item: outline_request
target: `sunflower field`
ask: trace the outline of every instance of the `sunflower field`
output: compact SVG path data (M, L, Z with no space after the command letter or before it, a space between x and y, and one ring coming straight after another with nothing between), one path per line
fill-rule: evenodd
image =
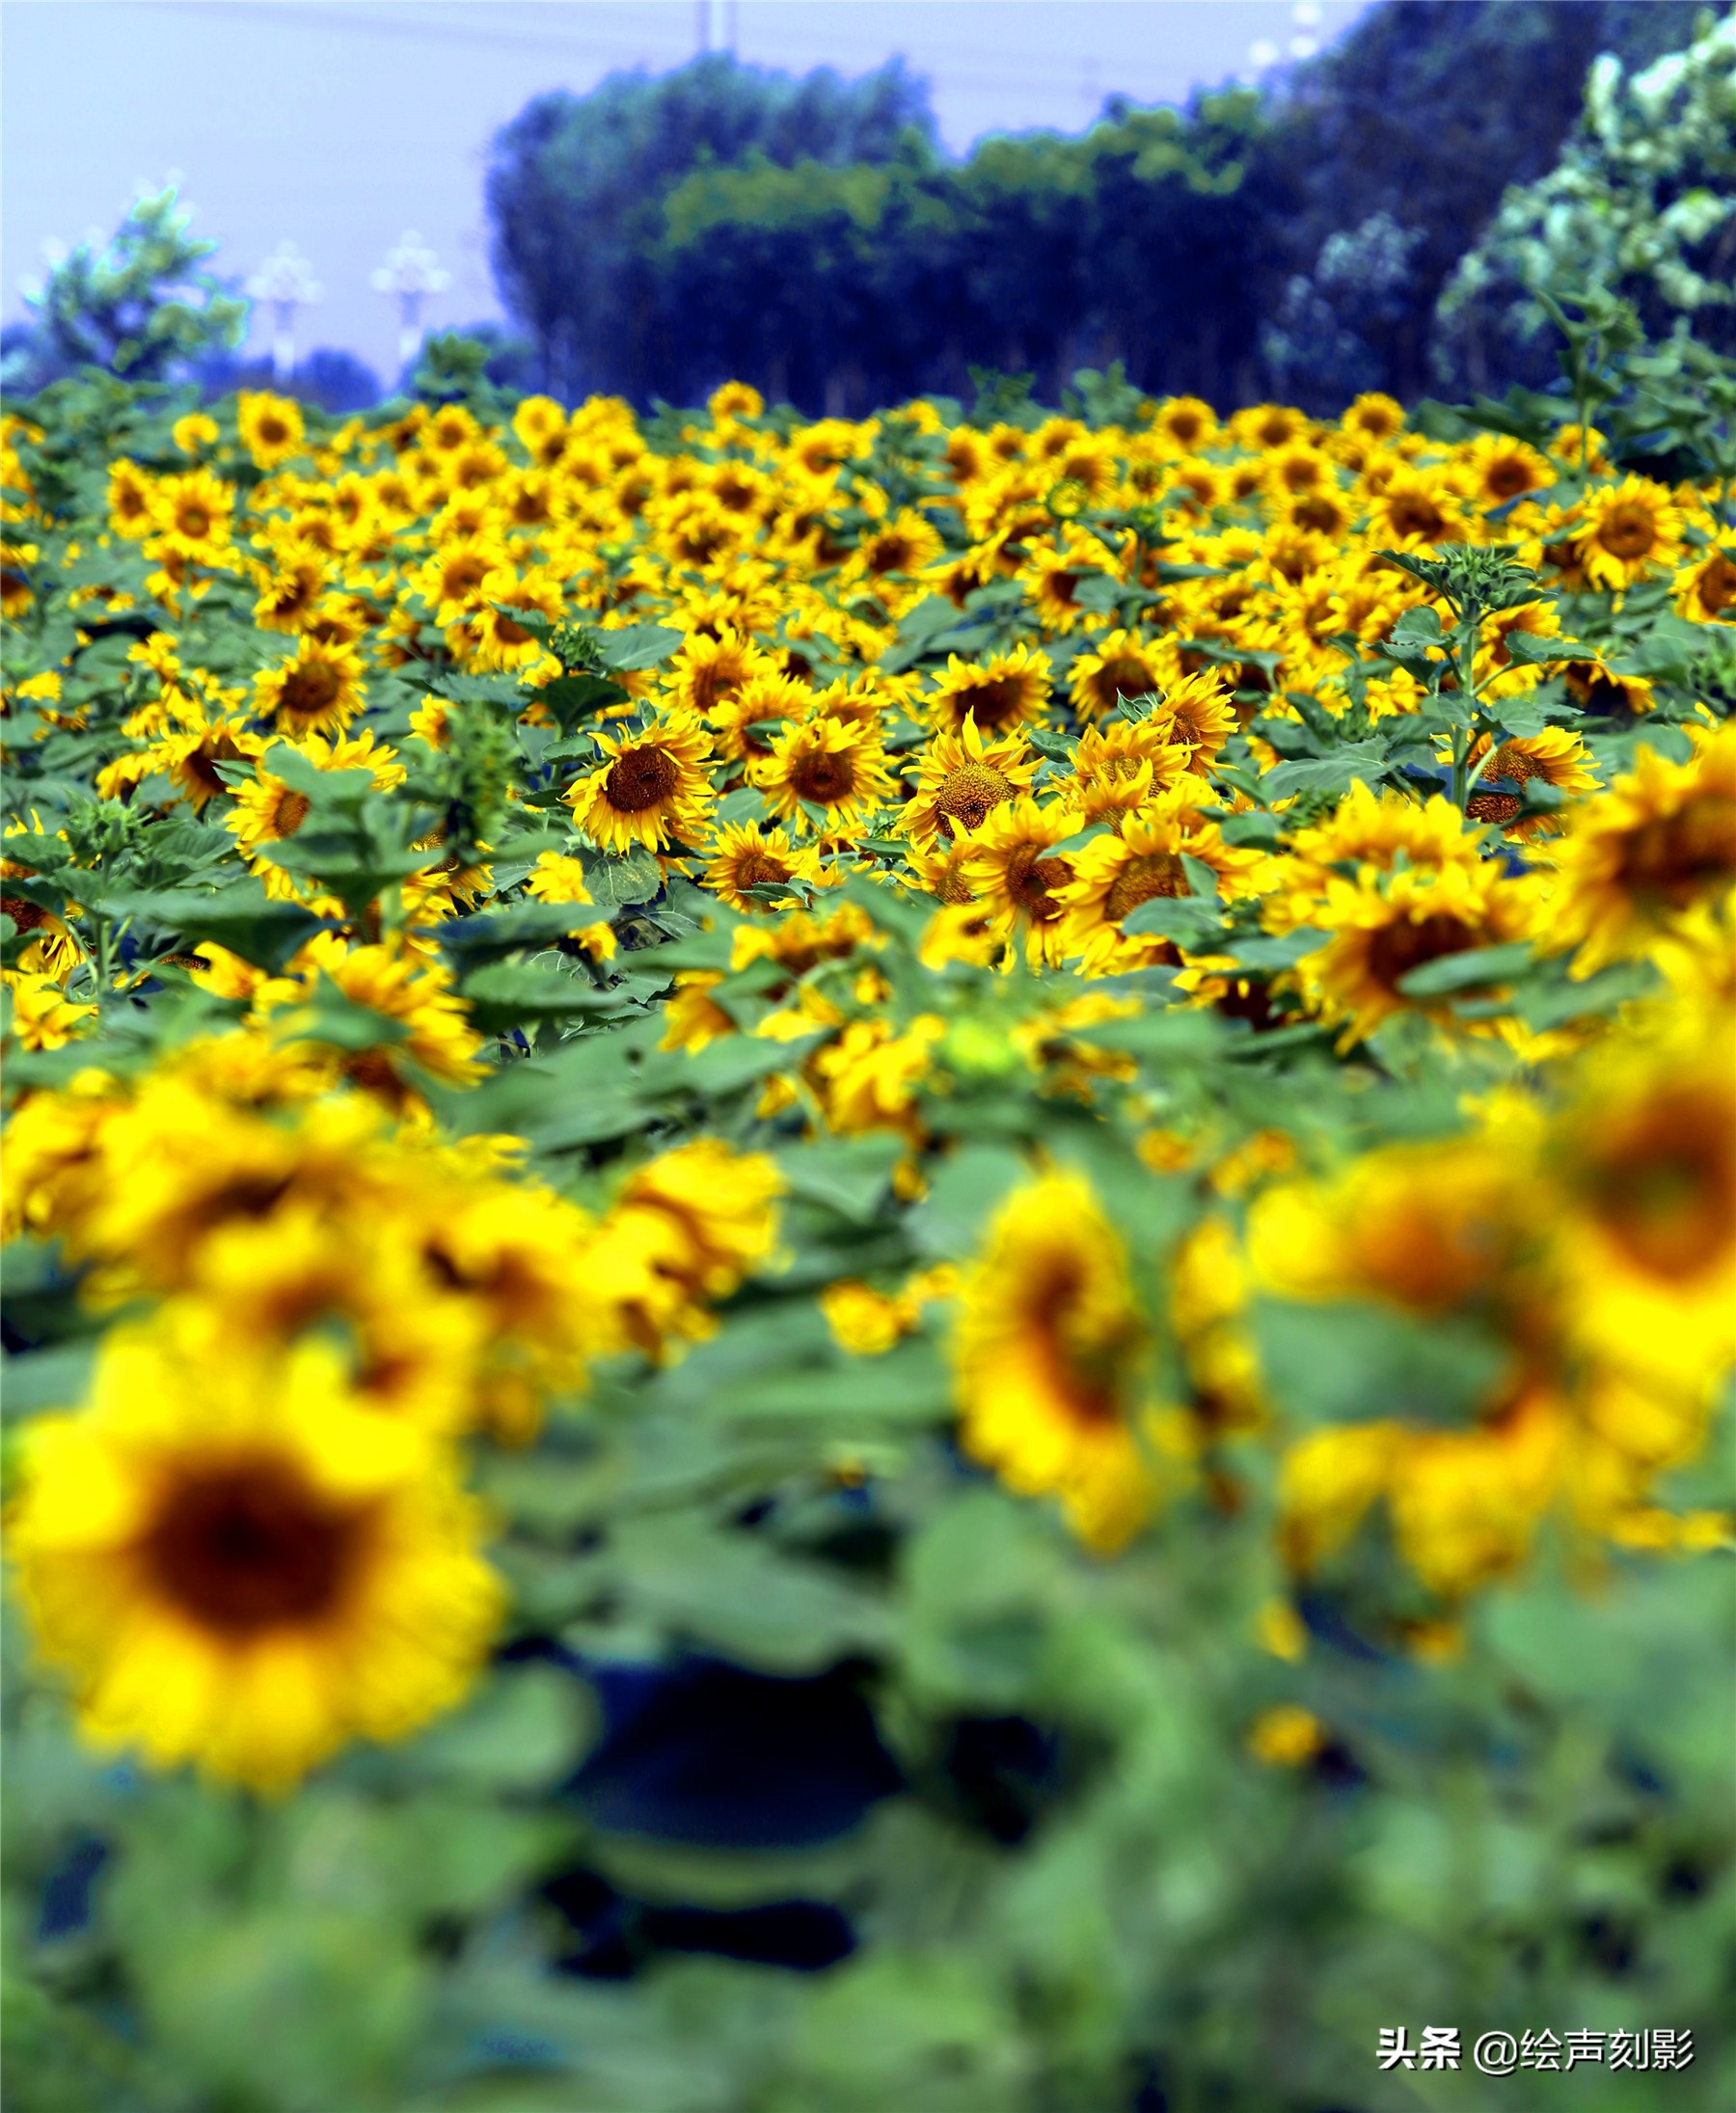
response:
M734 384L695 413L502 396L450 357L408 398L344 422L263 393L217 402L87 372L11 409L5 430L7 2060L21 2113L1352 2113L1711 2110L1732 2017L1732 1534L1727 1408L1736 1292L1736 374L1683 337L1648 349L1611 303L1562 311L1563 388L1454 410L1365 394L1329 423L1270 404L1227 415L1090 373L1054 414L1009 388L814 423Z

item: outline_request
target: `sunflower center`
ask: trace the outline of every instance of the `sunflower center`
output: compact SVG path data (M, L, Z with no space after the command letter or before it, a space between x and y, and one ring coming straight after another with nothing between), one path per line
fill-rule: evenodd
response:
M1600 1153L1590 1172L1595 1209L1613 1236L1640 1267L1665 1279L1678 1279L1700 1274L1725 1257L1736 1238L1736 1159L1728 1146L1729 1108L1685 1095L1668 1097Z
M1613 508L1598 530L1598 540L1605 550L1617 558L1630 561L1649 554L1657 539L1657 523L1648 508L1633 503L1622 503Z
M761 850L748 850L737 858L733 875L735 887L740 890L758 884L776 884L790 880L790 869L772 853Z
M1421 495L1403 495L1394 500L1390 508L1389 516L1393 532L1400 538L1415 535L1426 540L1435 540L1446 527L1445 517L1433 502Z
M292 788L284 788L274 802L269 818L268 826L272 837L277 840L287 838L299 829L311 810L311 802L309 797Z
M1702 610L1709 615L1716 615L1736 603L1736 563L1722 552L1702 570L1695 589L1695 597Z
M958 822L966 830L973 831L981 826L989 812L1011 797L1012 787L1001 772L988 765L970 764L951 771L944 779L936 799L937 812Z
M1387 926L1371 935L1368 954L1368 965L1374 979L1388 991L1395 991L1404 976L1429 962L1472 949L1478 944L1478 935L1460 919L1447 912L1435 912L1418 920L1407 920Z
M181 533L191 539L203 539L208 532L211 526L210 516L204 508L196 504L186 504L178 511L177 528Z
M1467 803L1467 812L1476 820L1505 826L1518 816L1524 803L1518 795L1490 792L1478 792Z
M1055 857L1040 856L1037 845L1020 845L1009 855L1005 870L1005 883L1011 898L1036 923L1049 923L1060 915L1060 907L1053 899L1052 890L1066 884L1072 875L1068 861Z
M1170 852L1134 856L1120 870L1105 898L1105 914L1109 922L1118 924L1139 904L1157 898L1180 898L1190 893L1189 881L1180 856Z
M40 929L50 922L50 912L35 903L20 897L9 895L0 896L0 911L11 917L20 935Z
M339 696L339 680L337 670L323 662L311 662L289 669L278 698L279 710L294 718L313 718L330 710Z
M1490 464L1485 475L1484 489L1492 497L1502 501L1516 497L1533 488L1535 480L1531 469L1522 458L1515 455L1498 458Z
M654 807L673 794L679 781L679 768L675 760L660 747L633 748L615 759L605 779L605 790L610 802L618 811L635 814Z
M790 783L800 799L822 805L840 802L849 797L854 787L855 773L852 759L847 752L826 750L805 753L797 760L791 770Z
M352 1578L362 1550L364 1514L338 1509L312 1488L288 1461L264 1456L212 1468L178 1481L167 1496L141 1545L146 1563L167 1596L197 1622L239 1640L274 1628L311 1622L332 1612Z
M962 725L966 715L974 713L978 727L988 729L997 728L1020 717L1024 707L1024 686L1015 677L1002 677L974 684L955 695L953 705L958 723Z
M1618 877L1634 893L1678 909L1690 907L1713 885L1736 873L1736 801L1704 795L1688 800L1675 814L1655 816L1627 834Z
M1152 673L1143 663L1130 659L1118 659L1107 663L1090 676L1090 690L1095 701L1104 711L1112 710L1123 697L1134 697L1149 693L1153 687Z

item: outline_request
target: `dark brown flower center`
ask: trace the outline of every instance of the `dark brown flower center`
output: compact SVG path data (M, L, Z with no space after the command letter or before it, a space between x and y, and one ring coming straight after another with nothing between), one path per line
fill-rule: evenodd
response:
M738 891L758 884L777 884L789 880L790 869L772 853L761 850L749 850L737 856L734 866L733 882Z
M681 777L677 762L661 747L633 748L620 755L612 764L604 782L609 802L618 811L637 814L658 805L674 792Z
M1478 943L1478 935L1460 919L1447 912L1434 912L1421 919L1400 921L1375 932L1370 937L1367 959L1370 973L1383 988L1394 992L1404 976L1429 962L1472 949Z
M956 724L962 726L967 714L974 714L979 728L993 729L1020 718L1025 705L1025 686L1017 676L1003 676L973 684L954 695L950 701Z
M311 718L329 711L339 698L340 688L339 672L329 664L321 661L312 661L291 667L280 691L279 710L294 718Z
M1191 892L1182 860L1178 853L1162 853L1135 856L1121 868L1105 898L1105 913L1109 921L1118 924L1136 906L1156 898L1180 898Z
M1613 508L1599 528L1597 538L1605 550L1619 559L1630 561L1648 555L1657 540L1657 522L1649 509L1635 502L1625 502Z
M1052 891L1065 885L1071 878L1071 868L1065 859L1039 855L1038 846L1021 844L1010 854L1005 869L1005 884L1014 902L1036 923L1050 923L1062 913Z
M1688 800L1675 814L1653 817L1627 834L1621 854L1619 879L1635 895L1684 909L1736 873L1736 801L1704 793Z
M936 798L937 813L959 823L968 832L980 827L990 811L1011 797L1012 787L1002 773L989 765L969 764L949 772Z
M1640 1267L1666 1279L1694 1276L1722 1265L1736 1238L1736 1140L1729 1100L1686 1089L1665 1089L1660 1098L1631 1123L1597 1140L1586 1175L1595 1211L1618 1244Z
M854 789L855 773L850 754L838 751L811 751L798 758L791 770L790 782L800 798L817 804L834 804L847 799Z
M1694 597L1702 610L1709 616L1717 616L1736 603L1736 563L1721 551L1702 570L1695 586Z
M1503 502L1535 487L1537 480L1535 474L1523 458L1515 454L1498 457L1491 462L1485 474L1484 490L1492 498Z
M366 1537L366 1513L341 1510L310 1486L290 1461L266 1456L205 1469L175 1483L141 1543L145 1562L159 1586L185 1614L231 1639L243 1639L274 1628L310 1623L333 1612L354 1576Z

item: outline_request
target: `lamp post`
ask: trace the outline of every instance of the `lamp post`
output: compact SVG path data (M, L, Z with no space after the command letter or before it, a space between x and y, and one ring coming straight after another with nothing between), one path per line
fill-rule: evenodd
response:
M438 264L436 254L416 231L407 231L370 277L375 291L397 298L399 311L398 364L401 371L417 356L422 339L421 305L425 298L445 292L451 284L451 275Z
M274 377L281 386L287 381L295 366L294 327L297 309L322 301L324 289L312 279L311 265L290 241L285 241L247 283L246 289L251 298L269 303L273 312L272 362Z

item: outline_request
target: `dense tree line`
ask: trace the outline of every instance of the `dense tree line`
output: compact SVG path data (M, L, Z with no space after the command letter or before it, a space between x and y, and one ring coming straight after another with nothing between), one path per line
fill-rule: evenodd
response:
M1275 93L1198 94L1184 111L1139 108L1116 96L1084 135L991 136L959 161L941 152L923 87L896 64L853 83L824 71L800 82L713 55L666 76L614 75L589 96L541 95L498 136L488 180L497 277L511 313L534 342L542 384L569 397L591 390L690 402L731 374L812 411L858 412L919 389L967 394L973 365L1026 371L1051 399L1076 367L1121 359L1141 388L1247 401L1274 390L1323 402L1367 386L1413 398L1429 385L1432 322L1440 291L1506 190L1548 170L1579 113L1587 65L1607 48L1636 64L1689 40L1696 9L1673 0L1389 0Z

